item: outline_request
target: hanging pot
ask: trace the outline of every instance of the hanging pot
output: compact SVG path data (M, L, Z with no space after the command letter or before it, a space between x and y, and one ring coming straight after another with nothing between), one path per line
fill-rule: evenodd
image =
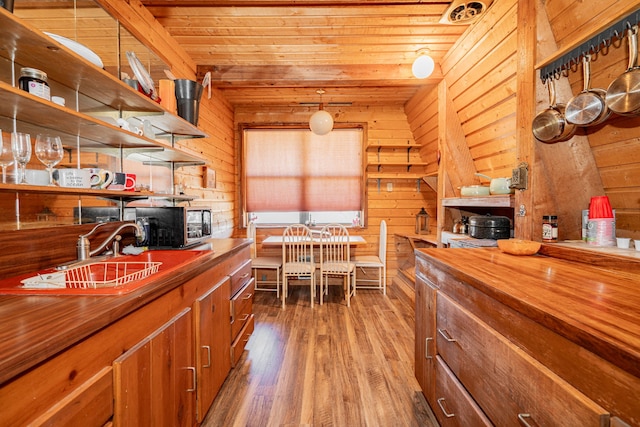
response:
M546 81L549 93L550 107L537 114L533 121L532 130L535 137L540 141L546 143L554 143L566 140L572 137L576 131L576 125L568 123L564 115L565 111L565 104L556 104L555 88L555 84L551 77Z
M590 88L590 74L591 55L585 54L583 58L583 76L584 84L583 91L578 94L568 101L565 110L565 116L568 122L574 124L581 126L593 126L602 123L609 117L611 112L606 103L606 90L597 88Z
M640 68L637 64L637 58L638 54L637 47L637 39L638 27L637 25L628 30L629 62L627 71L612 82L607 89L606 98L606 102L609 108L614 112L621 115L634 115L640 113L640 93L636 90L640 84Z

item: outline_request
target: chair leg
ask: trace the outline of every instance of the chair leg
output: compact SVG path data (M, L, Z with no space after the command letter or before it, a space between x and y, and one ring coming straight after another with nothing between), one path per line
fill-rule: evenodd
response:
M288 281L287 280L288 278L286 274L283 274L283 281L282 300L282 309L285 309L285 301L287 294Z
M314 306L315 292L315 272L312 271L310 275L310 292L311 296L310 301L311 308L315 307Z

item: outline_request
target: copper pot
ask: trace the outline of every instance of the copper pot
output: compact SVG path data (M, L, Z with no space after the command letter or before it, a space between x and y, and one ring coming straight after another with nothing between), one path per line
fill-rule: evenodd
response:
M587 54L583 56L583 76L584 84L583 91L578 94L568 101L565 111L565 116L568 122L581 126L593 126L602 123L609 117L611 112L606 103L606 92L604 89L590 88L590 70L591 56Z
M546 82L548 87L550 104L548 108L537 114L533 121L532 130L535 137L540 141L546 143L555 143L569 139L575 134L577 127L566 120L565 115L565 104L556 104L555 84L551 77Z
M614 112L621 115L633 115L640 114L640 94L637 89L640 85L640 68L637 63L637 38L638 26L636 25L629 30L628 34L629 56L629 65L627 71L612 82L607 89L606 98L606 102L609 108Z

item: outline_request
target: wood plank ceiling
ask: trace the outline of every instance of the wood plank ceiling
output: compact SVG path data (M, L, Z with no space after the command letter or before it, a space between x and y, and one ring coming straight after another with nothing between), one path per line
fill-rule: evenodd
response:
M450 1L424 0L346 0L141 0L148 9L198 64L198 75L201 80L205 72L211 71L213 85L219 88L232 105L281 105L294 106L303 103L348 103L355 105L403 104L425 85L437 84L442 78L439 62L469 25L441 23L441 18L451 5ZM412 76L411 65L419 51L427 47L436 63L436 70L430 78L421 80ZM318 89L326 90L321 100Z

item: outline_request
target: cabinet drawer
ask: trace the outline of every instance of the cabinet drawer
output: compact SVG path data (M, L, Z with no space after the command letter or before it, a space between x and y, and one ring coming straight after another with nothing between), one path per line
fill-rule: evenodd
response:
M603 409L554 373L441 292L437 299L437 346L439 354L495 425L518 425L518 418L528 413L528 423L534 425L558 425L604 426L609 424L609 414Z
M244 288L231 299L231 340L235 339L248 320L252 313L252 305L254 293L253 281L248 282Z
M231 295L234 296L237 292L241 290L251 277L251 260L246 260L239 268L235 270L230 274L231 280Z
M436 388L435 392L436 402L432 409L438 420L441 426L491 426L493 425L473 399L451 371L446 365L440 356L436 356Z
M113 376L111 367L105 367L93 377L83 384L30 424L34 426L102 426L113 416Z
M231 349L231 354L232 366L235 367L241 357L247 343L250 337L254 330L254 316L252 313L247 320L243 328L237 337L232 344Z

